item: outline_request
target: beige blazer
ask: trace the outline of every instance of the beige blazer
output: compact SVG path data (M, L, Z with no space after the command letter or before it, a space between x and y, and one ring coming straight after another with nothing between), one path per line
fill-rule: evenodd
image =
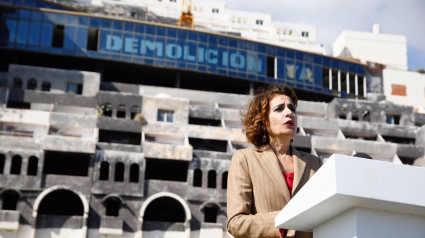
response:
M274 221L275 217L290 200L291 198L286 182L278 164L278 160L271 148L268 146L263 149L249 148L236 151L232 159L228 175L227 200L227 214L228 218L227 227L228 231L235 237L248 237L252 238L263 237L281 237L278 228L275 228ZM294 181L292 194L295 195L308 180L319 168L322 164L321 159L310 154L298 151L291 147L293 152L294 164ZM311 233L289 230L287 234L288 237L312 237Z

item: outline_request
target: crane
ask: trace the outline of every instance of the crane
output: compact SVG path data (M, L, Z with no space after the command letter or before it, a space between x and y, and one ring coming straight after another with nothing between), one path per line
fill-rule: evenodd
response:
M192 8L192 0L188 0L190 5L186 6L185 1L186 0L182 0L182 12L180 17L178 21L178 26L183 26L192 28L194 27L193 18L193 13L191 12ZM185 12L185 8L187 7L187 12Z

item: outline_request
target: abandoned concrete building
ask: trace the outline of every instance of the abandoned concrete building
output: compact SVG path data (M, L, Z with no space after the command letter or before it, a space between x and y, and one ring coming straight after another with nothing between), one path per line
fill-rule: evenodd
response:
M304 52L246 40L237 37L140 21L98 16L70 11L47 9L44 2L30 1L1 1L0 13L0 237L203 237L226 237L226 202L227 172L233 152L239 148L250 147L241 131L240 114L255 89L268 83L285 83L294 87L300 100L298 108L299 128L293 144L296 148L319 156L325 160L333 153L352 155L359 152L369 154L373 159L424 167L425 114L416 113L412 106L398 105L385 100L378 88L370 88L383 78L366 65L337 58Z

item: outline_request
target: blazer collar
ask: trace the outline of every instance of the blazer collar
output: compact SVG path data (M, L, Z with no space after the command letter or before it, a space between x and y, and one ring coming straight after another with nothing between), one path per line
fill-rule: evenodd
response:
M283 175L280 169L279 162L273 150L268 146L261 148L260 152L259 161L260 164L267 173L266 177L269 176L275 184L278 190L283 196L288 203L291 198L291 196L287 186ZM300 158L300 153L291 146L293 156L294 168L294 177L293 190L291 191L296 191L297 186L300 184L306 165L305 161Z

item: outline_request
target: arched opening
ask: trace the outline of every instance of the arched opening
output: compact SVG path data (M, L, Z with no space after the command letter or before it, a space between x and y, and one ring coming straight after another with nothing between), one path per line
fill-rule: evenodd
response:
M222 189L227 189L227 183L228 173L227 171L223 173L222 176Z
M84 216L84 206L82 201L80 197L75 193L69 190L63 189L59 189L51 192L44 197L40 203L38 210L38 215L49 215L72 216Z
M8 191L4 191L1 195L2 203L2 210L17 210L17 206L19 198L19 194L17 191L13 190L6 190Z
M22 157L18 155L16 155L12 157L12 161L10 169L10 174L14 174L19 175L21 173Z
M31 156L29 159L27 170L27 175L35 176L37 175L38 165L38 158L34 156Z
M23 82L21 78L17 77L16 76L13 80L13 84L12 86L13 88L22 89Z
M119 118L126 118L126 106L121 104L121 106L120 104L117 108L117 113L116 117Z
M30 90L35 90L37 87L37 83L36 79L32 78L30 78L27 82L27 89Z
M202 187L202 173L201 168L200 170L199 168L194 170L193 185L195 187Z
M0 154L0 174L3 174L4 172L5 159L5 155L4 154Z
M117 164L116 162L115 168L115 172L114 181L123 182L124 180L124 164L122 162L118 162Z
M185 222L186 219L185 210L181 203L175 199L171 197L163 196L165 197L160 197L152 201L147 207L144 214L143 219L144 221L175 222Z
M41 90L44 91L50 91L51 89L51 83L48 81L43 81L41 86Z
M208 173L208 186L206 187L211 188L216 188L216 172L214 170L210 170Z
M207 203L202 209L202 210L204 214L204 222L212 223L216 223L217 221L217 217L219 209L220 210L218 206L216 204L212 203Z
M109 163L105 161L102 161L100 165L99 178L99 180L102 180L107 181L109 177Z
M119 215L119 211L121 207L122 204L121 199L115 196L110 196L112 197L108 197L105 201L104 199L103 204L105 207L105 215L108 216L118 217Z
M140 109L139 106L132 106L131 108L130 115L131 119L132 119L134 120L136 115L140 113Z
M137 164L133 163L132 165L131 163L130 172L130 182L134 183L138 183L139 181L139 170L140 166Z

